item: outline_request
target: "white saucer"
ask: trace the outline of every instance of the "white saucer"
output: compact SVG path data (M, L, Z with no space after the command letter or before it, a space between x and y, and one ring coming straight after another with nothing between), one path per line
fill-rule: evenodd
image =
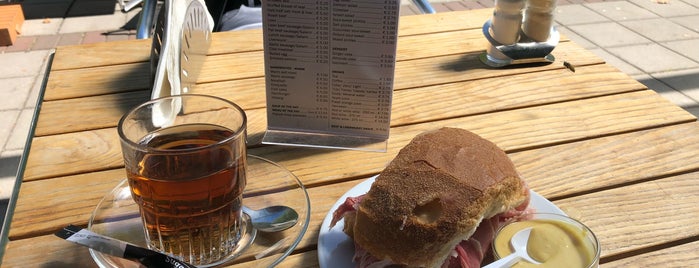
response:
M293 251L300 242L308 227L310 216L310 202L306 189L296 176L284 168L268 160L248 154L247 183L244 195L244 204L254 210L273 205L285 205L295 209L299 216L298 223L290 229L276 233L268 233L258 232L250 246L228 264L245 261L255 260L254 267L271 267L277 265ZM131 197L128 182L124 179L98 203L90 219L88 227L91 231L141 246L146 247L143 228L140 218L138 207ZM90 254L98 265L105 268L128 267L141 267L138 263L108 255L90 249Z

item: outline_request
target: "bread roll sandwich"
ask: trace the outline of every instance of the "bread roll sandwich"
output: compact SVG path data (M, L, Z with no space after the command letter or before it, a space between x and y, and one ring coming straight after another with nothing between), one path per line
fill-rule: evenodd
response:
M345 218L344 232L354 240L355 246L354 260L358 267L381 267L393 265L412 267L479 267L498 227L508 219L522 214L529 202L529 191L508 156L494 144L469 131L456 128L444 128L423 133L415 137L378 176L368 192L361 196L348 198L343 205L334 212L332 227L339 220Z

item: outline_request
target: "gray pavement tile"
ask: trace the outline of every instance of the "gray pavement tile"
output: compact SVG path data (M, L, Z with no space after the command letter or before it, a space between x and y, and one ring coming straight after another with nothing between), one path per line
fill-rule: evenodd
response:
M577 44L581 46L586 49L593 49L598 47L593 43L584 37L583 37L572 31L566 27L562 26L556 26L556 29L563 35L564 35Z
M13 43L12 45L5 48L5 52L25 52L30 50L32 46L36 39L36 37L32 36L19 36Z
M0 199L10 199L14 187L17 171L21 157L23 151L3 151L0 155Z
M479 2L470 0L466 0L461 2L463 5L470 9L481 9L486 7L482 5Z
M2 90L0 90L0 110L23 109L27 100L28 96L32 89L35 79L31 75L26 77L4 78L0 78L0 85L2 85Z
M699 33L698 33L672 21L664 18L659 18L655 19L650 19L619 22L624 26L656 42L661 42L679 40L695 38L699 38Z
M685 108L694 106L699 104L694 100L679 91L676 90L659 80L647 74L642 74L640 75L633 76L633 78L659 94L676 105Z
M570 29L581 36L582 36L599 46L605 48L610 47L648 43L652 41L630 30L615 22L606 22L604 23L599 23L569 26Z
M7 150L0 152L0 177L6 177L10 176L14 178L16 174L16 170L12 170L18 165L23 153L23 150Z
M688 58L681 55L657 44L645 44L643 45L627 46L623 47L609 48L608 51L625 61L642 70L643 72L651 74L661 72L694 68L699 67L698 63L693 61Z
M496 5L494 5L494 0L477 0L478 3L486 8L492 8Z
M43 19L37 19L25 20L22 26L22 35L27 36L50 35L57 34L63 21L63 18L47 18Z
M0 62L5 63L14 63L12 64L0 64L0 78L24 77L29 76L33 77L41 72L44 67L49 51L47 50L40 50L36 51L21 52L0 54Z
M29 93L28 94L27 99L24 105L24 108L35 108L37 104L44 77L45 77L45 70L44 70L33 79L35 79L32 87Z
M0 177L0 200L5 200L9 199L12 195L12 193L15 183L15 177ZM4 217L4 213L3 213L0 218L0 226L2 222L1 218ZM1 213L2 209L0 209Z
M670 72L665 72L656 74L652 74L655 78L686 95L699 103L699 69L689 69L685 70Z
M58 32L62 34L69 33L83 32L106 31L117 30L124 26L127 22L125 13L116 13L109 15L104 15L80 17L71 17L65 18L63 24Z
M31 123L34 111L34 109L22 109L18 117L14 127L5 145L5 150L23 150L25 146Z
M670 20L696 32L699 32L699 15L695 15L691 16L687 16L679 17L669 18Z
M631 2L659 15L667 18L679 16L694 15L699 14L699 8L690 5L679 0L669 0L666 4L662 4L661 1L637 0L628 0Z
M31 49L34 50L46 50L55 48L59 40L60 36L58 35L44 35L40 36L37 36L36 40Z
M415 15L419 14L419 13L415 7L411 5L401 5L400 8L399 15L402 16Z
M584 24L600 22L606 22L611 20L601 15L582 5L564 5L562 6L558 6L555 11L554 20L560 24L565 26L580 24Z
M686 107L685 110L686 110L690 113L696 117L699 117L699 105L692 105L694 106Z
M0 148L4 148L4 147L8 140L15 125L20 112L20 110L7 110L5 111L0 111L0 127L0 142Z
M452 11L443 3L432 3L432 5L431 5L436 12L439 13L447 12Z
M80 33L71 33L61 34L57 46L76 45L82 44L81 43L83 39L84 33L78 32Z
M604 2L585 4L585 6L613 20L617 21L632 20L654 18L659 16L647 10L629 2L625 1L614 1L612 2Z
M92 31L94 32L89 32L85 33L84 38L83 36L82 44L86 44L97 43L106 42L107 40L107 36L104 32L100 31Z
M699 47L699 39L692 39L690 40L684 40L662 43L662 45L667 47L674 51L687 57L695 61L699 62Z
M631 76L634 75L639 75L644 73L639 69L619 58L600 48L589 50L606 61L606 63L611 65L615 67L624 73Z
M699 8L699 1L693 0L675 0L677 1L681 1L692 6Z
M449 10L454 11L467 10L471 9L468 6L464 5L462 1L456 1L454 2L445 2L444 4Z

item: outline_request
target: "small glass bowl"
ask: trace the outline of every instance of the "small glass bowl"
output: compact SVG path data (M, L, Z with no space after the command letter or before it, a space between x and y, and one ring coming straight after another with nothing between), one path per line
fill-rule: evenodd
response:
M499 228L496 233L491 247L495 260L502 258L497 249L496 244L500 235L504 233L503 230L510 228L517 228L517 230L525 228L531 221L556 221L569 226L573 230L581 232L585 244L584 248L588 249L591 257L591 263L584 268L594 268L599 267L599 260L601 251L599 241L592 231L585 225L579 221L564 215L549 213L531 213L523 215L523 220L511 221ZM511 236L505 238L507 245L511 247L510 242ZM556 265L550 266L539 265L535 267L557 267ZM517 231L511 233L513 234Z

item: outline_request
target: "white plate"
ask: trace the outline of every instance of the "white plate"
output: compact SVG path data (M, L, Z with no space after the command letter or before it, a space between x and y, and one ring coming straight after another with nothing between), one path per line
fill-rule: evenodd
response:
M374 176L357 185L344 194L333 206L327 214L321 226L318 244L318 253L319 263L321 268L354 268L355 266L352 260L354 253L354 248L353 241L342 231L344 226L344 220L342 219L331 229L329 228L333 213L345 200L348 197L364 194L369 190L376 177ZM531 195L530 208L535 208L537 212L561 214L565 215L565 213L552 203L540 195L531 190Z

